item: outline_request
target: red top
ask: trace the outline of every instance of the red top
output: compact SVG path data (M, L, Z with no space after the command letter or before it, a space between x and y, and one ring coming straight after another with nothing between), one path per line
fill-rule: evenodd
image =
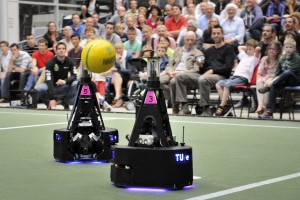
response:
M178 22L175 21L173 17L168 18L165 23L165 25L168 31L174 31L179 30L182 28L180 27L185 27L186 25L186 18L183 16L181 16Z
M35 58L37 61L37 65L39 69L44 67L46 66L46 62L51 58L54 56L53 53L48 50L46 50L45 54L41 54L39 50L37 51L36 51L32 54L32 58Z

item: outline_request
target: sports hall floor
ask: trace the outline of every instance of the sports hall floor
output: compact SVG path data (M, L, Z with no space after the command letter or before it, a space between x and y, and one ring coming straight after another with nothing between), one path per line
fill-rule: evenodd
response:
M300 121L257 120L251 119L211 118L188 116L170 116L170 122L172 127L173 135L177 135L177 141L181 142L182 128L185 125L185 140L186 144L193 147L193 164L194 182L193 187L178 191L163 190L151 191L134 191L127 189L114 187L110 180L110 163L71 163L67 164L56 162L53 158L53 142L52 135L54 129L66 127L67 115L71 112L61 111L36 110L5 108L1 107L0 112L0 200L7 200L78 200L86 199L91 200L114 199L126 200L181 199L193 199L203 200L207 199L226 200L300 200ZM125 135L131 133L134 123L135 117L134 113L116 113L117 111L109 113L102 112L105 126L119 129L120 144L126 144ZM298 113L295 119L299 119Z

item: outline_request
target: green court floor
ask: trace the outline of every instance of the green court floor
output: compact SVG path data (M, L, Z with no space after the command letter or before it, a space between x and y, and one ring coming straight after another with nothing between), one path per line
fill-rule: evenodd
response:
M53 130L59 128L66 128L68 112L60 111L33 110L0 108L0 200L80 200L84 199L91 200L113 199L128 200L141 199L145 200L162 199L187 199L246 200L300 200L300 123L289 121L276 121L218 118L206 118L186 116L170 116L173 135L177 135L177 141L181 141L182 127L185 126L185 140L186 144L193 147L194 182L193 187L178 191L138 192L115 187L110 180L110 163L78 163L68 164L56 162L53 158ZM120 140L119 144L128 144L124 136L131 133L134 123L135 114L102 113L106 127L113 127L119 130Z

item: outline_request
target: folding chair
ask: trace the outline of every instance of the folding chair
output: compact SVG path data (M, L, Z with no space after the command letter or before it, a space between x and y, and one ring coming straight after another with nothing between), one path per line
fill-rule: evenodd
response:
M242 92L243 96L247 93L249 94L250 100L248 107L248 114L247 116L249 119L249 115L252 103L252 100L256 102L256 106L257 105L257 101L256 86L256 78L259 64L258 63L254 70L252 76L250 83L247 85L238 85L230 89L229 101L233 110L233 114L235 118L236 116L236 114L233 101L232 98L231 93L236 92L234 93L238 93ZM242 117L243 107L243 105L241 108L240 117Z
M283 93L281 98L280 107L280 119L282 119L282 117L284 109L284 104L287 103L287 108L289 115L289 120L291 120L291 113L292 115L292 120L295 120L294 113L294 108L296 101L297 100L293 98L294 93L295 94L300 94L300 86L288 86L283 89Z

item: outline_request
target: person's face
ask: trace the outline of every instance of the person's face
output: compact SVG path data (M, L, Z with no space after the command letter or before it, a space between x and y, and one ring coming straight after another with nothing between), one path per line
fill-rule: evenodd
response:
M79 46L80 40L78 37L72 37L71 41L74 47L75 47Z
M157 4L156 3L156 1L154 0L148 0L148 4L149 6Z
M7 47L6 44L2 43L1 43L0 47L1 47L2 52L6 55L9 49L8 45Z
M230 9L227 9L227 13L229 18L233 18L236 14L236 10L232 8L228 8Z
M236 4L238 7L239 9L241 6L241 0L233 0L232 3Z
M156 9L152 9L151 12L152 16L158 16L158 10Z
M211 17L212 16L214 12L214 8L212 6L208 5L206 6L205 15Z
M59 57L64 57L66 53L66 47L64 45L60 44L61 45L56 46L56 55Z
M98 23L99 19L99 18L98 14L93 14L92 16L94 25L96 25Z
M294 22L292 18L287 18L285 22L285 26L286 30L294 30Z
M136 32L132 31L128 31L127 36L128 34L128 38L130 41L134 41L136 37Z
M255 52L255 48L251 46L246 46L246 49L247 55L252 56L253 56Z
M211 36L215 43L217 44L222 42L224 35L221 30L220 28L212 28L212 33L211 35L213 36Z
M210 26L212 27L219 24L218 21L218 19L216 18L212 18L210 21Z
M122 17L125 16L126 12L125 8L123 7L119 7L117 11L118 15Z
M188 12L188 13L193 14L195 9L195 8L194 4L189 4L187 8Z
M73 25L74 24L79 24L80 22L80 17L78 15L74 15L72 18Z
M10 49L12 54L13 55L17 57L19 56L19 49L18 48L14 46L15 47L11 47Z
M206 12L206 3L201 3L200 6L200 10L202 14L205 14Z
M93 27L94 26L94 22L92 18L87 18L86 21L86 26L90 26Z
M187 31L195 31L198 29L196 27L191 24L187 24Z
M113 25L107 24L105 28L107 36L108 35L112 35L113 31L114 33L114 29Z
M165 11L166 15L171 16L172 12L172 9L170 8L165 8Z
M131 1L130 4L130 8L133 10L137 9L137 2L135 1Z
M161 37L159 41L159 43L165 45L165 46L169 46L169 41L163 37Z
M158 36L165 36L166 34L166 30L162 28L158 28L160 29L157 29L157 32Z
M276 46L275 45L271 45L267 50L267 55L270 57L276 57L279 53L280 50L276 48Z
M34 46L35 42L34 36L32 35L28 36L27 35L26 39L29 46Z
M163 48L157 48L157 56L160 57L164 57L165 53L166 55L166 50Z
M56 25L54 23L50 23L48 26L49 31L51 32L55 32L56 30Z
M64 28L63 34L68 38L70 38L71 37L73 33L71 27L67 26Z
M90 39L94 37L94 32L92 31L86 31L86 33L85 33L87 38Z
M181 13L180 9L176 6L173 6L172 9L172 15L177 16L181 14Z
M116 53L120 55L123 53L123 48L121 47L116 47L115 50L116 48Z
M151 34L150 31L148 29L144 29L142 33L143 33L143 37L147 39L152 36L152 32Z
M116 33L120 35L123 35L123 29L119 27L116 28Z
M192 47L195 45L196 39L194 35L189 35L191 34L187 35L186 35L184 39L185 48L188 49L194 48Z
M157 26L160 25L164 25L164 21L159 20L156 22Z
M265 39L270 39L272 36L272 27L270 26L267 26L263 27L262 37Z
M47 49L48 48L46 44L44 43L38 43L38 48L41 53L44 53Z
M146 19L144 15L143 14L139 14L141 15L138 15L138 22L141 23L145 23Z
M134 27L135 23L134 18L132 17L128 17L126 21L127 28L128 27Z
M292 45L285 45L284 48L285 53L288 57L289 56L296 51L296 48Z
M167 4L171 4L169 5L175 4L175 0L167 0Z

